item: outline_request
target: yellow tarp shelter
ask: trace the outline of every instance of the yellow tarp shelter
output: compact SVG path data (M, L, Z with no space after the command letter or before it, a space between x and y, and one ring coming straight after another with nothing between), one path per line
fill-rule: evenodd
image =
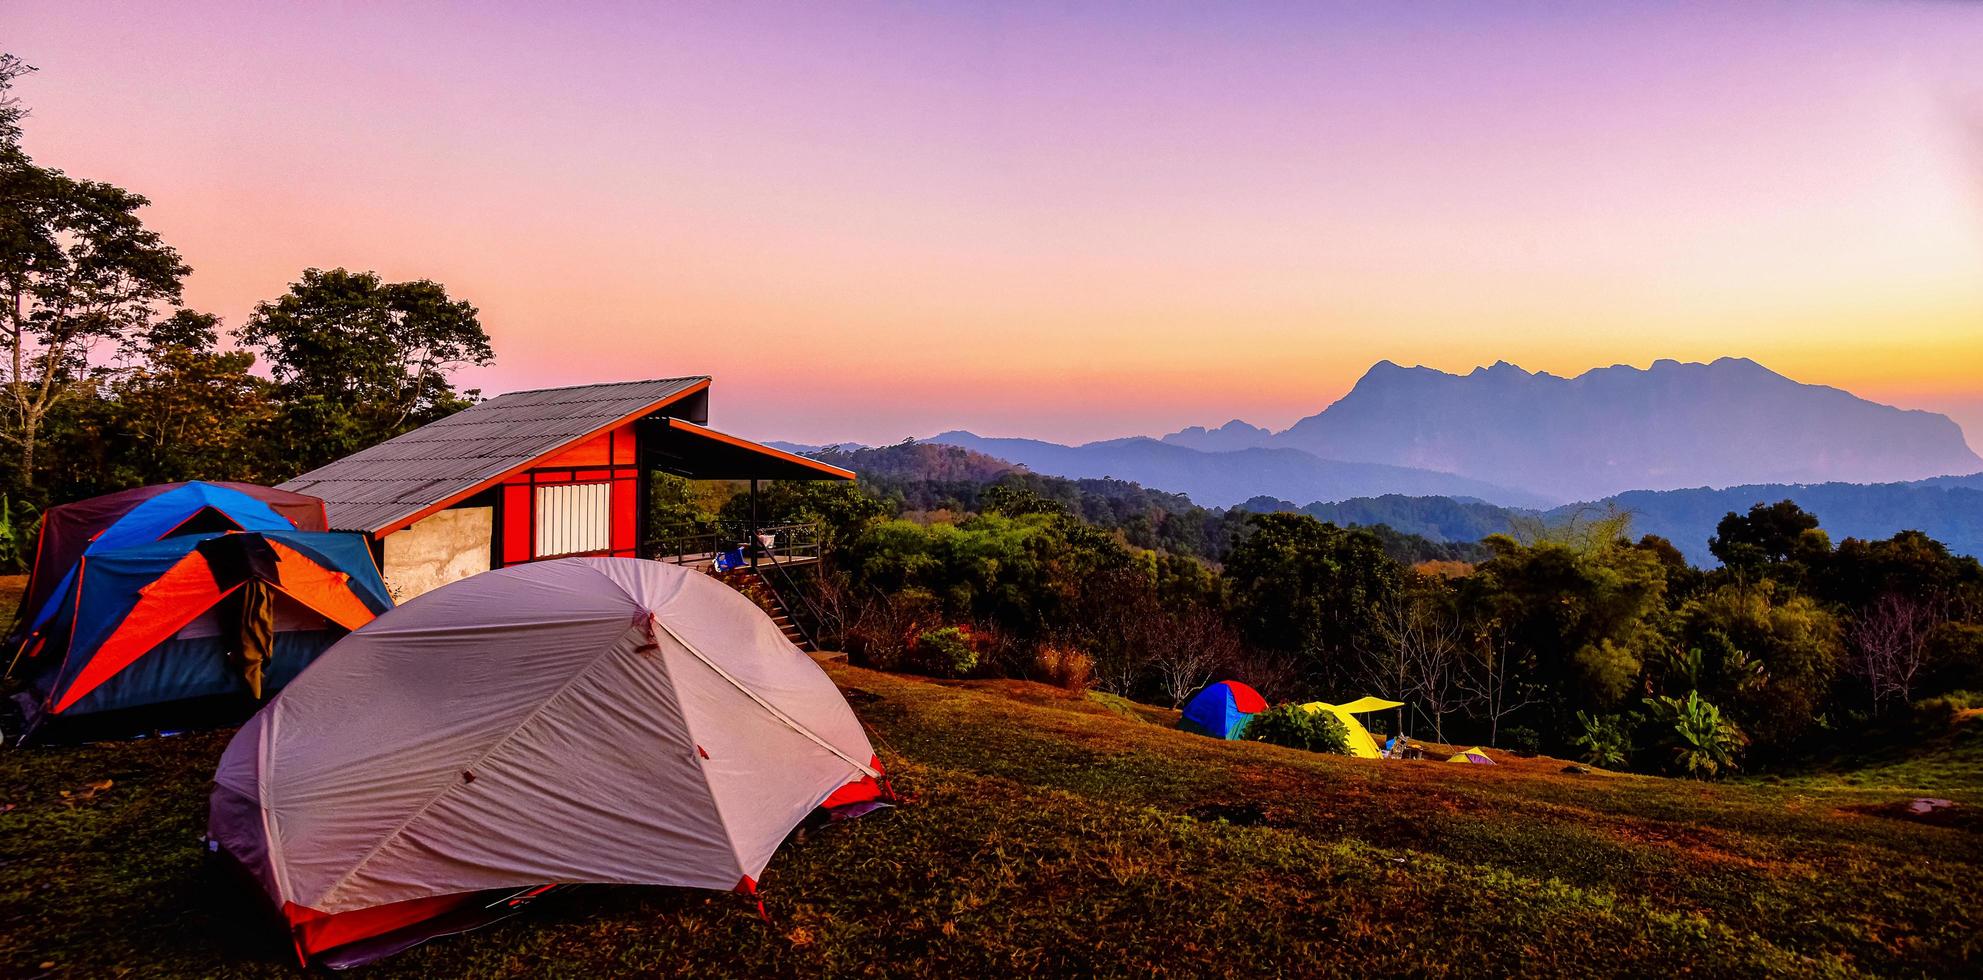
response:
M1455 754L1447 760L1448 762L1492 765L1496 764L1487 754L1484 748L1476 746Z
M1367 696L1339 706L1322 702L1312 702L1301 705L1302 709L1309 712L1328 711L1335 715L1344 725L1348 732L1348 746L1350 753L1356 757L1374 759L1381 758L1382 753L1376 741L1355 716L1359 714L1400 707L1404 703Z

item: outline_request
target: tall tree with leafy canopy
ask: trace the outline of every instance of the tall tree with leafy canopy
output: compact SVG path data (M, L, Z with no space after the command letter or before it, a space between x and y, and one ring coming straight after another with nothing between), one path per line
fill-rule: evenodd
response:
M1479 622L1491 622L1516 653L1531 682L1552 693L1540 707L1557 739L1565 741L1582 727L1574 719L1574 710L1609 711L1629 693L1648 655L1661 647L1660 621L1667 614L1665 570L1654 552L1619 543L1580 552L1560 543L1525 545L1500 534L1485 541L1496 555L1459 583L1467 606Z
M1250 640L1260 647L1294 653L1299 657L1306 680L1316 694L1332 694L1355 677L1360 646L1379 634L1379 616L1403 588L1404 569L1385 552L1382 541L1366 531L1340 528L1301 514L1278 513L1250 516L1248 533L1229 555L1226 566L1236 620Z
M455 390L449 375L459 367L489 364L495 357L474 305L450 298L441 284L424 280L388 284L377 273L307 269L282 297L259 303L239 332L241 342L260 348L284 400L283 455L299 473L466 407L480 392Z
M1715 536L1709 539L1709 549L1727 568L1739 574L1819 558L1830 551L1829 540L1819 528L1819 518L1787 499L1773 504L1756 503L1745 515L1730 511L1718 524Z
M0 335L6 346L4 395L0 395L0 435L15 448L15 479L24 488L33 488L51 414L92 387L104 372L90 358L103 344L126 344L179 304L183 279L190 271L177 253L137 216L148 199L110 184L75 178L33 162L21 145L24 108L11 93L12 82L34 69L10 55L0 55Z
M183 310L153 326L135 347L136 364L109 383L110 400L105 404L112 452L122 471L111 482L118 486L194 479L260 482L269 461L261 446L277 410L268 381L251 373L255 358L250 352L220 349L217 317Z
M1766 581L1751 585L1727 584L1690 599L1679 610L1673 633L1682 653L1671 657L1659 686L1675 696L1698 689L1737 722L1765 755L1787 753L1797 740L1815 728L1817 715L1823 710L1843 659L1838 619L1816 601Z

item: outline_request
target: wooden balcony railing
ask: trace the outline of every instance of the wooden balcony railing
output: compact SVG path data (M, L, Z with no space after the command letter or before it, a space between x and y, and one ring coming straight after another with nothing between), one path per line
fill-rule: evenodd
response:
M791 523L751 526L744 522L723 521L707 525L661 529L654 534L645 551L647 558L687 565L714 565L735 562L744 566L772 563L782 566L817 563L821 554L821 529L817 523Z

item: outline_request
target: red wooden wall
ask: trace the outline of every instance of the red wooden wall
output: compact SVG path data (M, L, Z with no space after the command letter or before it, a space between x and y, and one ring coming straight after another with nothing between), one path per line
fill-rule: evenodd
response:
M539 461L534 467L505 481L500 488L501 549L498 564L509 565L554 556L533 554L535 539L535 486L586 482L610 483L610 551L592 553L626 557L637 557L638 474L635 435L631 423Z

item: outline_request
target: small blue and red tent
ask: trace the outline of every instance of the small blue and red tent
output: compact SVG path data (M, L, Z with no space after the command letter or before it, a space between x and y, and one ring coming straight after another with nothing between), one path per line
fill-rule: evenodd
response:
M1181 729L1221 739L1238 739L1251 715L1267 710L1268 706L1260 694L1248 685L1235 681L1221 681L1205 686L1185 704L1179 725Z
M86 536L87 522L57 523L43 533L36 577L54 583L32 619L11 672L27 682L20 695L31 733L57 730L76 737L104 736L239 720L262 698L285 684L332 642L391 607L392 602L363 536L299 530L289 517L249 493L209 484L186 484L162 494L126 498L123 518L104 523ZM285 493L316 505L294 508L306 523L321 523L322 502ZM47 561L74 554L72 566L57 578Z

